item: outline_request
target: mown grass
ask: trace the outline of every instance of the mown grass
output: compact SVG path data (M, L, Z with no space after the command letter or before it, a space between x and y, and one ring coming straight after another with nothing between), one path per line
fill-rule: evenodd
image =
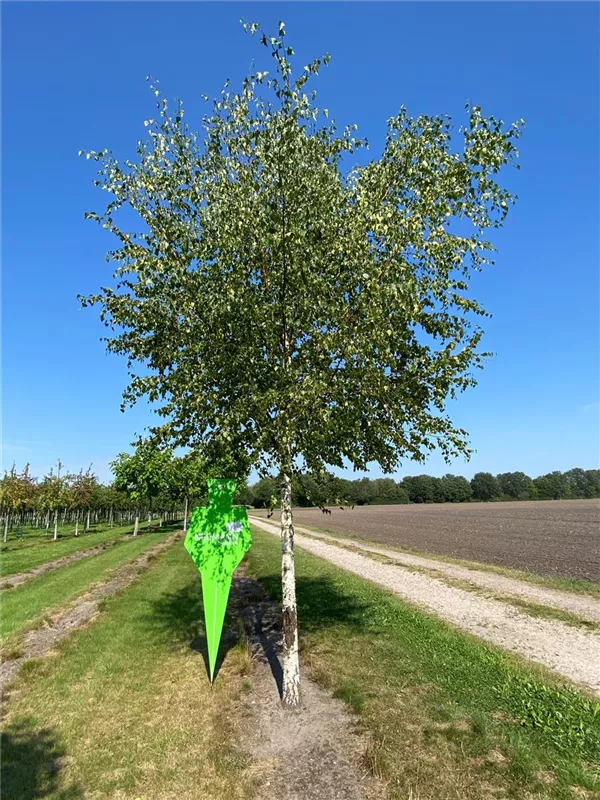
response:
M112 528L99 526L90 529L89 533L82 533L83 528L80 524L80 535L75 538L73 526L64 527L59 534L59 538L55 541L41 530L28 532L22 540L11 539L0 547L0 570L2 577L7 577L96 546L118 540L125 535L133 533L133 524ZM140 525L140 534L145 532L146 525ZM169 530L164 527L160 530Z
M39 626L46 616L83 593L94 584L109 579L113 570L134 559L139 555L164 540L165 534L150 534L134 537L97 554L33 578L17 587L2 592L2 612L0 620L0 639L4 648L11 649L11 641L26 630Z
M390 798L445 798L482 800L489 797L550 798L596 797L600 787L600 703L555 679L550 673L481 641L405 603L388 592L301 550L297 551L298 611L303 662L313 677L344 700L358 713L372 741L365 758L370 769L388 782ZM254 529L254 543L248 555L249 570L275 598L280 599L280 545L273 536Z
M2 751L4 800L40 797L65 800L87 797L140 798L147 800L189 800L203 798L214 800L244 800L253 796L257 780L235 743L238 737L238 701L242 694L248 652L231 636L225 635L221 656L230 648L211 691L204 660L203 615L198 572L180 542L158 557L148 572L130 588L104 602L104 614L98 621L63 642L59 658L31 661L8 700L4 723Z
M551 577L507 567L503 567L487 563L462 559L407 547L399 547L392 544L378 542L327 528L302 524L295 526L300 534L302 529L328 535L360 545L364 545L417 556L467 568L473 570L485 571L548 588L583 594L587 594L600 598L600 583L580 579L561 577ZM278 520L263 520L277 526Z

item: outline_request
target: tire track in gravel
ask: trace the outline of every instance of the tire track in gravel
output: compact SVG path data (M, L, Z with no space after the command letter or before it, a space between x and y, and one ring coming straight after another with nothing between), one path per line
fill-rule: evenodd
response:
M118 592L135 582L148 567L151 560L165 551L184 535L182 531L177 531L157 545L118 569L110 580L97 585L74 600L67 606L49 617L47 624L43 627L26 632L21 639L22 653L19 657L6 660L1 664L0 691L15 677L25 662L48 655L58 643L72 632L90 621L98 614L100 602L105 598Z
M600 695L600 635L567 625L563 622L532 617L501 601L483 597L471 592L448 585L443 580L406 569L401 563L391 565L378 562L366 555L344 549L320 538L302 535L301 528L296 528L295 541L299 547L361 577L378 584L406 600L483 639L545 666L572 681L591 689L596 695ZM251 523L274 535L279 535L278 527L254 517Z

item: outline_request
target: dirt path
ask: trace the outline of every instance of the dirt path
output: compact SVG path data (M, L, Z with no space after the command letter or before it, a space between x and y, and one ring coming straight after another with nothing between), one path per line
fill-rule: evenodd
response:
M119 568L112 579L96 586L70 603L66 609L62 609L51 616L44 627L27 632L21 639L22 653L19 657L7 660L1 664L0 691L15 676L26 661L48 655L56 645L73 631L90 621L98 612L100 602L103 598L116 593L135 581L148 566L151 560L174 544L184 533L177 531L132 561Z
M96 555L110 547L114 546L120 542L130 539L131 535L125 535L114 540L110 540L101 544L43 564L26 571L10 575L0 580L0 589L14 588L22 584L35 577L58 568L69 565L85 558Z
M331 542L313 538L314 532L309 532L310 536L302 535L301 528L296 528L296 542L298 546L345 569L382 586L444 619L484 639L552 669L566 678L589 688L600 696L600 636L592 632L583 631L559 621L536 619L501 601L482 597L474 593L448 585L440 579L404 569L401 563L391 565L380 563L365 555L344 549ZM279 535L278 526L253 518L252 523L270 533Z
M280 660L282 641L279 610L257 582L247 577L241 567L236 573L232 586L231 600L243 623L253 656L250 691L247 700L250 724L245 726L247 748L262 779L261 800L365 800L383 797L382 785L361 765L368 742L364 734L358 732L344 704L316 685L302 672L301 709L293 712L284 711L280 702L281 665Z

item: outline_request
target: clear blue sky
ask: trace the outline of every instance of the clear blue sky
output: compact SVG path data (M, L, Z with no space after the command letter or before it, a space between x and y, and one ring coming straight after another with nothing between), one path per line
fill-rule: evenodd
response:
M455 422L468 430L477 453L470 462L456 461L450 470L470 476L477 470L503 471L521 469L534 476L555 469L598 467L599 305L599 113L599 6L595 3L50 3L2 3L3 464L30 462L38 475L59 457L73 470L92 464L101 478L109 478L108 462L152 421L146 406L121 414L118 407L126 379L126 363L105 353L97 310L80 310L76 297L106 284L110 268L103 258L111 238L82 214L101 207L104 196L93 187L90 163L77 157L78 150L109 147L125 158L144 134L143 120L155 111L145 76L156 75L166 96L182 98L193 119L201 113L200 94L217 94L225 77L241 81L254 57L259 70L269 54L241 30L238 19L258 20L271 31L284 19L301 68L308 59L329 50L333 60L318 82L319 100L341 124L356 122L377 155L385 132L385 122L403 103L411 113L450 113L459 125L466 100L507 121L523 117L528 123L520 145L522 170L507 177L520 199L506 226L494 239L499 249L496 266L475 279L473 292L494 315L486 324L485 348L496 352L477 385L451 407ZM407 461L398 475L448 471L441 458L433 455L424 467Z

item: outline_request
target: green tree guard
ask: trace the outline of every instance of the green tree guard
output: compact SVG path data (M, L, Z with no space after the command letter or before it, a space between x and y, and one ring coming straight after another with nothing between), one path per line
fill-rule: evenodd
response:
M184 544L202 575L202 588L211 684L214 678L214 672L233 572L251 545L251 536L246 507L232 507L232 500L238 482L228 479L208 479L209 506L194 509Z

